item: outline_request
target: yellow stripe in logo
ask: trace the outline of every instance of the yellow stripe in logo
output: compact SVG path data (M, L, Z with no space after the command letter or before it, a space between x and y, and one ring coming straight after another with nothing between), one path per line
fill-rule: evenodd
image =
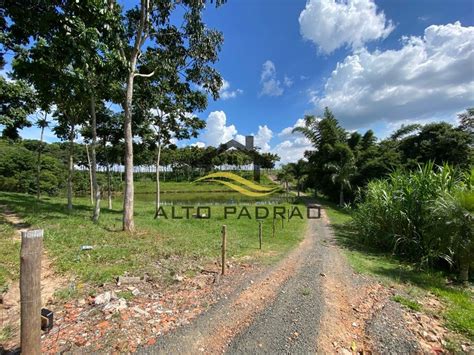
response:
M206 181L217 182L229 187L234 190L244 195L252 197L261 197L269 195L275 192L280 190L280 187L266 187L259 185L244 178L238 175L228 172L217 172L205 176L195 180L195 182L202 181ZM223 178L231 180L236 183L239 183L245 186L240 186L229 181L218 179Z

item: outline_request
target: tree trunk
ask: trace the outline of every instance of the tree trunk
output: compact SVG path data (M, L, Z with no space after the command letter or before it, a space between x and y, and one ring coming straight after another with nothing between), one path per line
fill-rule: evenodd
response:
M158 218L158 214L160 206L160 167L161 147L161 143L159 143L158 146L156 164L156 191L155 212L155 218Z
M300 197L300 181L298 178L297 183L297 196Z
M90 105L91 125L92 133L91 156L91 169L92 187L94 198L94 209L92 219L94 223L98 222L100 214L100 189L97 180L97 166L96 153L97 135L96 118L95 99L94 95L91 96Z
M124 119L125 147L125 155L124 159L125 167L125 186L123 208L123 230L129 232L133 232L135 228L133 215L134 211L134 193L133 170L133 146L132 123L132 110L133 88L134 75L135 61L131 65L131 69L127 77Z
M67 189L68 211L71 211L73 207L72 202L72 197L73 191L72 187L73 181L72 183L73 178L74 168L73 156L74 152L74 125L71 125L71 128L69 136L69 143L68 172Z
M107 191L108 203L108 207L110 210L113 209L112 202L111 180L111 174L109 161L107 160L106 166L107 178Z
M341 182L340 188L339 201L339 205L342 207L344 203L343 187L343 185Z
M44 127L43 125L41 128L40 139L40 143L38 148L37 163L37 174L36 178L37 192L37 198L39 201L41 192L40 191L40 184L41 164L41 157L43 141Z
M471 260L470 257L469 253L466 248L465 250L460 250L459 257L459 280L463 285L467 285L469 280L469 268Z
M85 145L87 158L88 164L89 181L90 185L90 200L92 206L94 203L94 194L93 183L91 166L91 162L88 145L86 143Z

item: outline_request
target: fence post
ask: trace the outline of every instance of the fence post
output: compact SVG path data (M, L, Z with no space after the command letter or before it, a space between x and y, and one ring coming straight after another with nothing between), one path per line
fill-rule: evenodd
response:
M259 238L259 248L261 251L262 247L262 221L259 221L259 234L258 232Z
M275 216L272 221L272 238L276 237L275 236L275 220L276 222Z
M41 355L41 263L43 240L43 230L29 230L21 233L20 271L20 289L21 311L21 352L24 354Z
M226 260L226 225L223 225L222 228L222 233L221 231L222 237L221 256L221 274L225 276Z

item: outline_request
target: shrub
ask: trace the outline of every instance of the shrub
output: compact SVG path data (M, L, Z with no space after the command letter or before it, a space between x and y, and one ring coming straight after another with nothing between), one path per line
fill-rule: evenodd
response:
M467 201L472 201L472 191L468 180L446 165L440 168L429 163L413 172L397 171L384 180L376 180L369 183L363 197L359 196L357 207L353 216L353 224L356 230L359 240L363 243L384 251L390 251L409 260L430 265L441 258L453 264L459 264L459 260L465 259L462 253L472 251L472 209L468 205Z

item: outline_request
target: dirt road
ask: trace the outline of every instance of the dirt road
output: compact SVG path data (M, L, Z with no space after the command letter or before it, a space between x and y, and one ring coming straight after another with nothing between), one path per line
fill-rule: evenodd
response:
M323 219L310 220L304 241L289 256L254 280L250 280L234 293L225 297L207 312L202 315L194 322L158 339L156 346L144 349L141 353L226 353L233 354L256 353L274 354L287 353L314 353L318 352L345 353L363 349L395 353L410 353L418 350L416 341L400 324L402 316L401 310L389 302L389 296L374 284L353 272L336 244L326 216L323 211ZM386 308L391 310L389 316L393 324L372 321L381 317ZM378 335L372 341L371 333Z

